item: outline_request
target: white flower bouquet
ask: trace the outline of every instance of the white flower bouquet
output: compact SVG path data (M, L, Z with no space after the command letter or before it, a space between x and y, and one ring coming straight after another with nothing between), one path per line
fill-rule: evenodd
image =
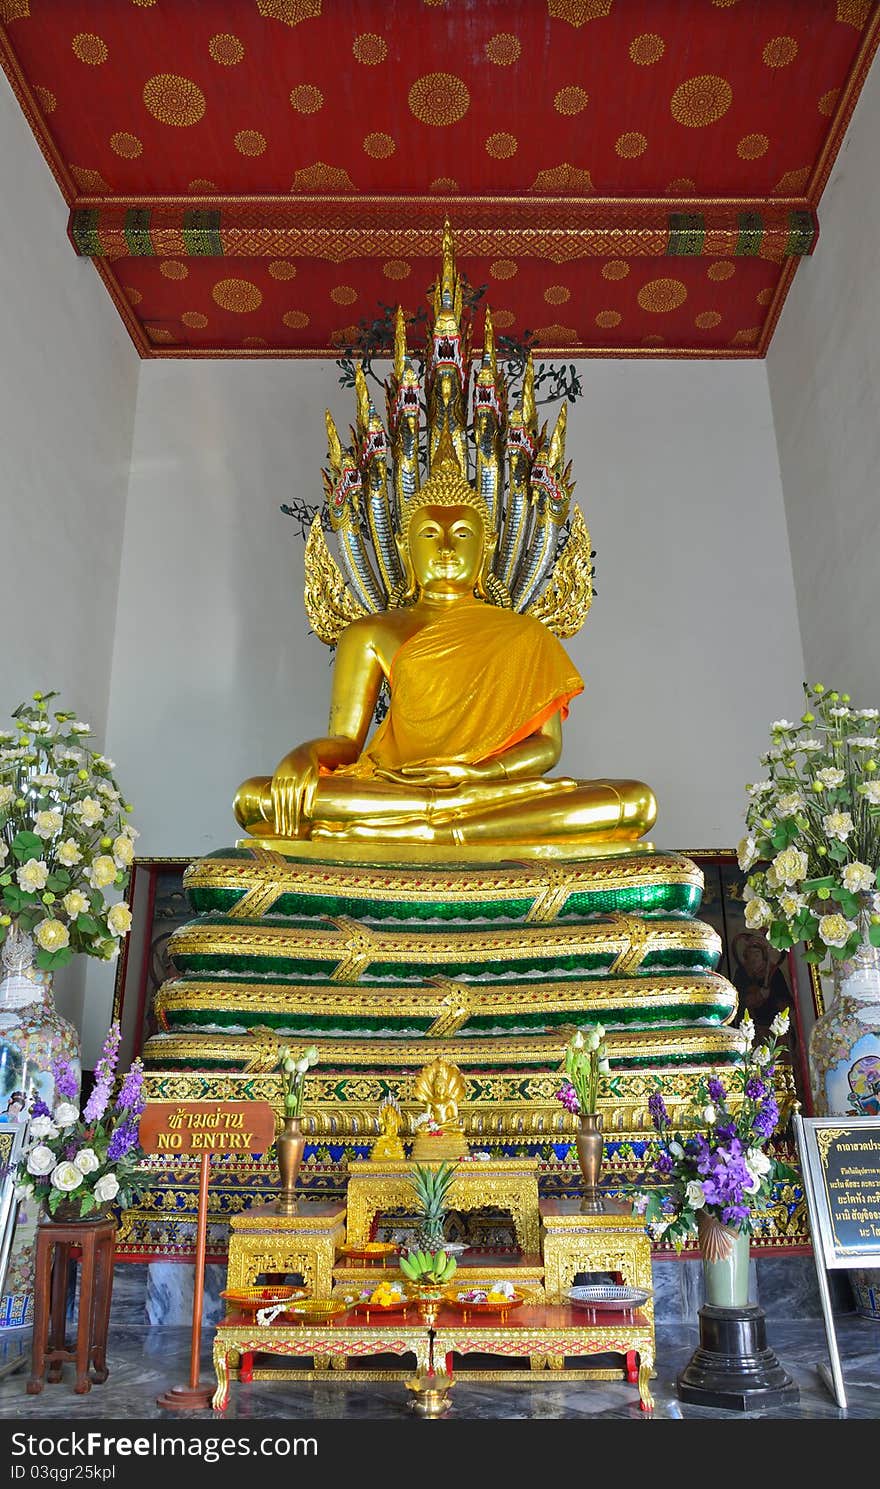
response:
M781 951L803 942L807 961L815 963L851 958L867 932L871 945L880 946L880 916L874 908L880 879L880 744L877 709L855 709L848 695L804 684L807 706L798 724L782 719L771 725L772 745L760 762L768 768L768 778L748 786L747 835L738 845L739 868L747 872L745 919L749 929L765 929L772 945Z
M115 763L83 743L92 730L68 711L48 712L55 693L34 693L32 702L21 705L12 716L16 727L0 731L0 943L12 929L32 936L37 945L36 965L47 972L65 964L76 951L107 959L114 957L131 924L131 912L125 901L107 904L105 892L125 888L134 855L135 829L125 820L132 807L123 800L112 773Z
M52 1217L81 1219L114 1203L123 1208L131 1204L137 1191L148 1183L136 1170L144 1155L139 1144L139 1120L145 1106L142 1062L137 1058L123 1078L113 1101L121 1036L119 1023L111 1024L95 1073L93 1087L81 1116L79 1106L79 1073L65 1061L56 1061L53 1067L55 1090L54 1111L39 1098L32 1109L25 1177L16 1190L19 1199L35 1195Z

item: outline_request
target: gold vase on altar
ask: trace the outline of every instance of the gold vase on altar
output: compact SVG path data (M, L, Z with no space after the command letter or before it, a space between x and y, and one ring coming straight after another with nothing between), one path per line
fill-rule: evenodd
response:
M305 1146L305 1138L302 1132L300 1118L289 1116L285 1118L283 1128L276 1138L275 1143L281 1186L276 1206L278 1214L289 1216L297 1213L296 1182L301 1165Z
M583 1213L602 1213L605 1207L599 1191L599 1180L604 1150L601 1113L586 1113L579 1116L576 1137L576 1148L584 1184L584 1197L580 1206Z

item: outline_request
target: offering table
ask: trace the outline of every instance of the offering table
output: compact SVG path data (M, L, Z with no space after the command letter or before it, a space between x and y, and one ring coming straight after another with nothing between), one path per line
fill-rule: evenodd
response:
M315 1374L332 1367L345 1372L349 1360L377 1354L413 1355L417 1370L428 1370L431 1336L415 1310L409 1315L395 1314L384 1320L372 1313L369 1322L352 1312L318 1323L278 1321L268 1325L257 1324L254 1317L240 1312L232 1312L223 1319L216 1330L213 1347L213 1360L217 1383L212 1405L216 1411L223 1411L227 1407L230 1376L236 1372L242 1380L265 1379L308 1379L312 1372L302 1368L295 1371L257 1369L253 1368L253 1356L267 1354L312 1359ZM358 1371L357 1379L371 1378L366 1372Z
M251 1287L263 1273L282 1278L290 1274L301 1275L305 1286L312 1295L327 1297L331 1290L333 1266L337 1248L344 1241L346 1208L341 1202L300 1200L298 1213L292 1216L280 1216L272 1204L252 1208L232 1218L228 1258L227 1289Z
M503 1318L471 1312L466 1319L460 1310L450 1305L441 1309L435 1325L434 1360L445 1360L446 1371L453 1374L453 1358L472 1353L498 1355L508 1359L529 1358L531 1372L544 1368L555 1373L555 1379L616 1378L619 1373L638 1387L641 1409L651 1411L654 1405L648 1386L654 1363L654 1324L642 1311L594 1315L587 1309L568 1305L536 1304L507 1313ZM622 1372L583 1368L565 1371L565 1360L616 1353L624 1357ZM506 1370L496 1378L513 1381L522 1378L516 1370ZM474 1376L486 1378L484 1370Z
M512 1216L518 1244L526 1254L539 1253L538 1180L538 1160L527 1158L460 1161L446 1198L447 1209L470 1211L492 1206L504 1210ZM407 1161L377 1162L362 1160L348 1165L347 1218L347 1241L349 1245L362 1245L369 1240L376 1217L384 1211L418 1212L418 1202L408 1179L414 1167Z
M654 1362L653 1327L642 1312L605 1314L606 1322L597 1321L587 1309L531 1302L501 1318L463 1312L450 1304L440 1308L434 1327L433 1358L451 1371L455 1356L463 1361L458 1379L501 1379L512 1382L534 1379L534 1372L546 1370L548 1381L625 1378L638 1386L641 1409L649 1412L654 1407L648 1384ZM432 1336L416 1309L405 1315L395 1314L385 1318L347 1313L319 1323L283 1322L261 1325L244 1313L229 1313L216 1330L213 1352L217 1386L213 1401L215 1411L226 1410L230 1380L307 1379L332 1367L338 1380L404 1379L408 1370L372 1372L349 1365L370 1355L413 1355L417 1370L428 1370ZM468 1354L496 1355L510 1361L529 1360L527 1371L510 1368L496 1373L466 1366ZM312 1370L253 1369L253 1356L270 1354L314 1361ZM620 1369L565 1368L565 1361L611 1354L623 1357Z

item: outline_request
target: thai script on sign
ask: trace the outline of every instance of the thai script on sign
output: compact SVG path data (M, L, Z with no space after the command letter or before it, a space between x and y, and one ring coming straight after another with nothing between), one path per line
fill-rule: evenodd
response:
M149 1103L140 1120L140 1143L146 1152L174 1155L235 1152L264 1153L274 1141L275 1118L272 1109L267 1102L193 1102Z

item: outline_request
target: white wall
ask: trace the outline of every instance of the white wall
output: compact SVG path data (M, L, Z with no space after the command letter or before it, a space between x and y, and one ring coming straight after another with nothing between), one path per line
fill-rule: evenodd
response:
M586 627L568 646L588 683L569 720L563 768L578 775L639 775L652 783L662 807L655 840L670 846L724 846L741 836L745 781L754 778L771 719L796 706L803 669L766 378L761 363L593 362L582 365L587 397L571 411L569 449L579 478L578 493L598 550L597 599ZM308 631L302 601L303 544L277 506L293 494L317 501L326 448L322 412L328 402L344 428L352 411L332 364L201 362L146 362L141 376L122 567L108 740L144 832L137 848L146 855L199 855L235 840L230 801L238 781L259 770L269 772L292 743L325 730L329 679L328 652Z
M777 437L806 666L810 678L850 692L860 706L880 706L880 651L872 628L880 582L880 163L880 69L875 65L867 80L820 207L820 237L816 256L802 261L768 354L767 365Z
M0 587L0 714L4 717L36 688L59 688L65 703L93 724L98 741L104 740L122 537L139 360L118 315L91 263L76 258L66 236L67 209L4 75L0 74L0 275L0 492L2 496L3 566ZM83 968L75 967L57 979L59 1011L79 1019Z

